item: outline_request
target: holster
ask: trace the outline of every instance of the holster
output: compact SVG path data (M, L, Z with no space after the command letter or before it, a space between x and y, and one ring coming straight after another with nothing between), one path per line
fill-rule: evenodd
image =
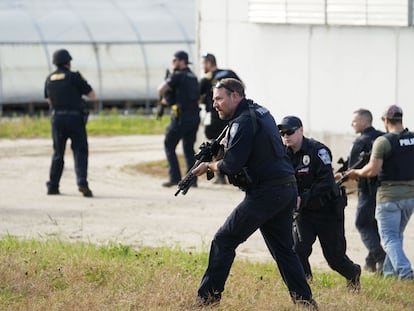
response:
M345 187L341 186L339 190L339 196L335 197L334 202L335 213L337 217L337 219L344 219L344 210L347 205L347 198L346 191Z
M247 167L244 167L239 173L227 176L230 183L238 187L242 190L245 191L249 185L250 185L254 182L253 181L249 174L248 175Z

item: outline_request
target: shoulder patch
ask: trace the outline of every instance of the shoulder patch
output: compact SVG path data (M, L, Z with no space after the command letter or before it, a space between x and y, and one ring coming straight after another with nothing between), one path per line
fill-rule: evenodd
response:
M231 146L233 140L235 135L236 135L237 132L239 127L239 123L233 123L230 128L229 133L229 138L227 144L227 146Z
M264 115L269 112L268 111L266 108L259 106L256 110L257 113L261 115Z
M64 80L65 78L65 73L54 73L56 74L52 74L50 77L50 81Z
M322 148L318 150L318 156L325 165L331 164L331 159L329 153L325 148Z
M239 127L239 123L233 123L230 129L230 138L233 138L237 132Z

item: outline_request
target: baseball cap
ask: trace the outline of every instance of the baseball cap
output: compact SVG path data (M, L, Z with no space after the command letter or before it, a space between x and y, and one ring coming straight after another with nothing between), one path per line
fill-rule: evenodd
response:
M400 107L395 105L391 105L385 110L381 118L382 120L386 119L393 120L402 120L403 113L401 108Z
M188 54L184 51L177 51L174 55L174 57L180 60L184 60L187 64L191 64L191 62L189 62Z
M287 116L282 119L282 120L278 125L279 130L282 129L295 129L299 128L303 126L301 121L298 117L294 116Z

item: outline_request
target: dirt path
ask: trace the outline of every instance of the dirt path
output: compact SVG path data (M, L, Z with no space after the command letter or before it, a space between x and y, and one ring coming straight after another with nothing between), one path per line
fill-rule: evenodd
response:
M61 239L89 241L95 243L105 243L112 242L135 246L146 245L156 246L163 245L179 245L186 248L194 248L207 247L215 232L233 208L243 198L243 193L230 186L218 186L201 179L198 188L190 190L187 195L174 197L175 188L167 189L160 186L164 180L150 176L133 174L120 170L124 165L138 162L164 158L162 136L129 136L125 137L93 137L89 139L90 153L89 182L95 198L83 198L77 190L73 167L73 160L69 143L66 153L65 168L61 183L61 196L47 196L45 183L48 177L51 152L51 141L47 139L17 140L0 140L0 235L10 234L15 236L41 238L57 237ZM353 225L355 209L355 197L351 195L346 212L346 232L348 244L348 257L359 263L363 263L366 251ZM237 255L261 260L271 259L260 235L256 232L248 241L239 247ZM414 263L414 225L410 223L406 235L406 243L409 257ZM311 260L313 265L326 269L327 267L317 242Z

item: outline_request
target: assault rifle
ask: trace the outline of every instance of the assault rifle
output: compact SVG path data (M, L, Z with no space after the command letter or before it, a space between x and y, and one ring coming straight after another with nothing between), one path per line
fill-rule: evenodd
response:
M163 98L164 96L160 96L157 109L156 118L158 120L160 120L164 114L165 105L162 104ZM165 81L169 78L170 74L170 70L168 69L167 68L165 73L164 80Z
M175 194L176 197L181 191L184 196L186 194L193 183L196 177L191 171L197 168L200 163L205 162L210 162L219 152L221 147L220 142L225 135L228 128L227 125L220 134L212 143L204 142L200 145L199 149L200 151L195 155L196 161L192 168L188 172L184 178L178 183L178 189ZM211 180L214 176L214 172L207 170L207 180Z
M349 159L345 160L341 157L337 162L339 164L341 164L341 168L340 166L339 169L334 173L342 173L347 171L348 169L349 163Z
M349 169L357 169L361 168L368 163L370 158L371 152L367 152L363 151L359 154L358 161L352 165ZM340 186L345 182L348 180L348 176L343 176L336 182L338 186ZM347 170L343 171L344 172Z

